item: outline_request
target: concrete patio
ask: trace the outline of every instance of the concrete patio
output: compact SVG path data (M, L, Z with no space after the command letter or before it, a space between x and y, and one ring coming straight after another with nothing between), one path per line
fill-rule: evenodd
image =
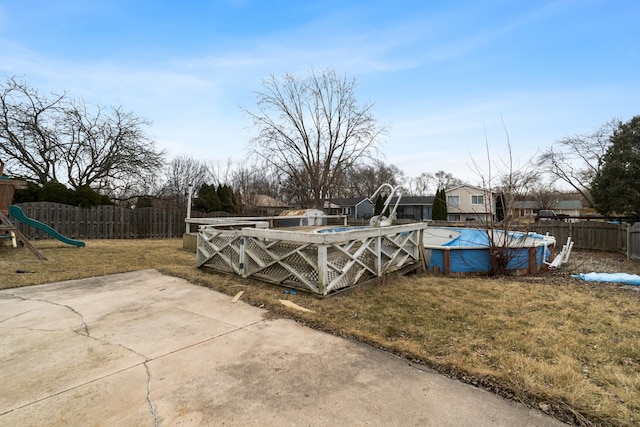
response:
M266 320L264 311L224 295L151 270L129 273L0 291L0 426L176 426L251 425L270 426L293 425L324 426L346 425L493 426L557 426L564 425L544 414L451 379L374 348L304 327L290 320Z

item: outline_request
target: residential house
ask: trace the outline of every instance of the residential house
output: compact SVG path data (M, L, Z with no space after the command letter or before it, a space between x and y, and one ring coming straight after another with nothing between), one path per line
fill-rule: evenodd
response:
M552 210L557 214L563 215L567 215L571 217L575 217L580 216L585 208L581 200L575 199L568 200L558 200L554 202L550 208ZM513 207L514 217L519 218L528 218L533 219L538 213L540 209L538 201L524 200L522 201L513 201Z
M423 221L432 220L432 212L434 196L406 196L402 197L398 206L396 214L398 219L410 219L418 221ZM396 198L393 198L391 202L390 206L395 206Z
M495 195L480 187L464 184L450 188L446 191L447 201L448 221L469 221L486 222L490 220L495 213L496 199ZM434 196L405 196L400 199L396 213L398 219L408 219L418 221L432 221L432 213ZM369 219L374 215L375 204L367 198L337 198L330 200L333 206L325 210L330 214L337 215L345 215L351 218ZM394 196L390 204L390 210L394 207L397 200Z
M372 217L376 205L366 198L338 198L336 199L332 199L330 205L329 202L325 202L325 210L331 215L344 215L350 218L362 218L367 219Z
M408 219L416 221L426 221L432 219L433 196L403 196L400 199L396 213L397 219ZM341 214L353 218L368 219L374 215L375 203L366 198L339 198L331 200L331 204L339 206L336 208L332 207L328 209L328 213L336 215ZM398 200L395 196L390 202L389 209L392 210Z
M446 190L445 193L447 197L447 220L452 222L459 221L469 221L486 222L490 221L495 213L495 195L484 188L466 184L462 184Z
M274 216L278 215L283 211L290 208L287 204L267 195L257 194L245 198L244 214L251 216Z

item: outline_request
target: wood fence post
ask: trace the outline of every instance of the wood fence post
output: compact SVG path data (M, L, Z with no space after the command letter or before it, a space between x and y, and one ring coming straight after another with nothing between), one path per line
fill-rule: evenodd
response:
M450 250L446 249L444 250L443 251L443 274L446 275L450 274Z
M528 272L529 274L533 274L537 273L537 247L529 247L528 250Z
M631 256L631 225L627 225L626 230L626 256L627 260L629 260Z

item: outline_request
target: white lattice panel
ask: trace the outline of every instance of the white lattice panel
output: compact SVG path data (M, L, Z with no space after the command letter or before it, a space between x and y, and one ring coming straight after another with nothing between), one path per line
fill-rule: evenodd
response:
M212 226L201 226L198 238L197 265L280 284L324 295L343 288L354 285L365 278L383 275L420 260L423 224L404 225L327 234L319 234L280 230L266 230L245 228L241 230L219 230Z

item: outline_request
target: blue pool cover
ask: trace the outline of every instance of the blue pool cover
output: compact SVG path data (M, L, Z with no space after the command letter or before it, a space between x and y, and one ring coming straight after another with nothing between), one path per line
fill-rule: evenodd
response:
M469 249L448 250L450 272L470 273L472 272L487 273L491 271L491 260L489 251L490 241L486 230L476 229L454 229L462 234L441 246L461 248L469 247ZM507 264L507 270L527 269L529 265L529 247L518 247L516 243L508 254L509 260ZM431 258L429 262L429 269L436 268L444 272L444 250L439 250L431 247ZM549 249L542 245L536 248L536 265L542 265L544 261L548 261L550 254ZM544 236L540 235L512 232L508 234L513 242L527 237L543 241Z
M572 277L581 279L587 281L606 282L619 283L633 285L640 285L640 276L632 274L622 273L599 273L593 272L591 273L583 273L575 275L572 275Z

